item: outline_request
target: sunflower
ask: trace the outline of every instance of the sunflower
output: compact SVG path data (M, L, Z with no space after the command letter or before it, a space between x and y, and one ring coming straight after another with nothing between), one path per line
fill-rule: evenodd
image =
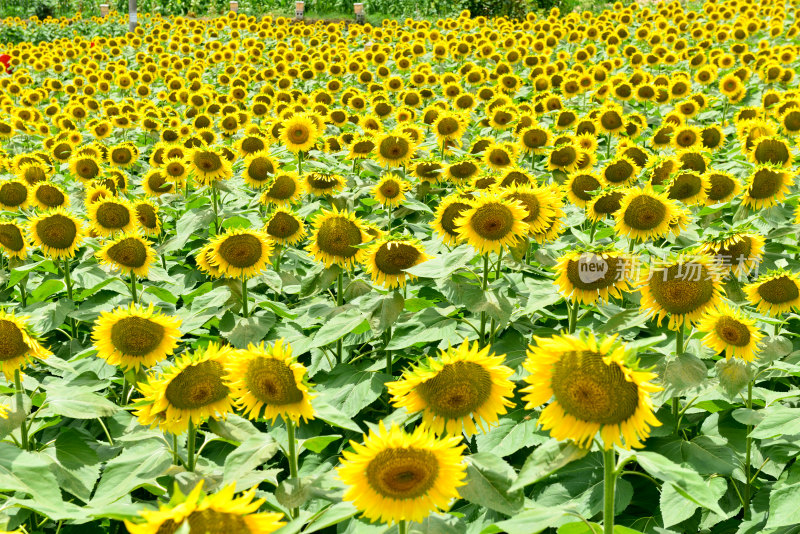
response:
M598 130L601 132L609 134L615 134L621 132L625 127L625 121L623 117L623 112L620 106L613 104L609 104L600 109L597 114L595 123Z
M179 182L170 182L169 177L164 171L164 169L154 168L148 171L146 175L142 179L142 186L147 196L159 196L175 192L176 188L182 184Z
M575 170L578 160L579 151L577 147L569 143L565 144L560 144L547 154L546 165L546 169L551 171L558 170L568 173Z
M686 323L696 320L707 310L712 309L720 303L723 294L721 274L718 267L708 256L681 254L677 258L665 261L662 265L653 266L650 272L643 273L639 285L641 296L641 310L656 318L659 326L664 317L669 316L669 328L676 331Z
M137 232L122 234L107 243L95 254L102 264L107 265L126 274L134 274L140 277L146 277L150 267L156 259L156 251L150 246L149 242L143 239Z
M783 170L769 166L758 166L747 179L742 200L743 204L757 210L764 208L773 206L784 199L794 181L793 177L787 172Z
M158 511L148 510L140 510L137 520L125 520L125 526L130 534L172 534L179 531L200 532L209 534L230 533L269 534L276 531L284 524L282 514L269 512L265 513L256 513L266 499L254 499L256 487L244 492L240 498L234 498L236 484L232 483L213 495L207 495L202 492L204 481L202 478L188 495L183 495L177 488L168 505L161 505Z
M288 245L296 245L307 235L304 220L295 213L285 208L277 208L266 223L263 230L271 239L277 243Z
M707 312L701 317L696 326L699 331L705 333L702 343L717 353L725 352L726 359L733 357L749 362L754 361L763 333L756 328L754 320L746 316L739 310L735 310L727 305L723 305Z
M592 200L592 192L601 190L603 187L599 177L592 173L578 171L570 174L567 179L563 187L570 202L579 207L586 207L588 203Z
M185 182L189 172L189 168L184 157L178 156L172 156L164 159L162 170L164 177L179 185Z
M617 342L617 336L596 339L594 334L580 336L560 335L549 338L534 337L535 346L529 346L524 367L530 374L524 379L529 385L521 390L525 395L526 409L532 409L551 401L541 412L538 423L557 440L571 439L584 448L589 448L594 437L599 431L606 451L616 445L626 449L642 447L650 432L650 428L661 424L653 413L651 394L662 389L652 383L657 374L638 369L637 363L626 356L625 346Z
M146 426L159 426L163 431L178 435L186 431L191 423L198 427L206 417L223 418L232 408L229 386L226 379L225 366L235 354L235 349L211 342L205 348L183 355L176 359L175 363L166 365L159 374L150 374L146 381L138 383L138 387L143 397L137 404L141 406L134 412L140 423Z
M136 218L142 232L143 233L148 236L154 236L160 234L161 230L161 220L158 214L158 207L147 200L141 200L134 203L133 207L136 213Z
M63 207L68 207L70 203L69 197L61 188L54 184L49 182L40 182L35 185L31 194L31 200L35 206L44 211L54 208Z
M516 146L510 143L495 143L486 148L482 158L484 163L493 170L500 171L515 165L517 159Z
M492 252L499 253L503 248L512 246L527 233L528 227L523 220L529 215L521 203L504 198L497 193L487 193L470 201L470 208L464 211L459 218L454 221L459 238L466 241L481 254Z
M11 211L15 211L26 208L29 205L30 191L25 181L17 180L7 180L0 183L0 209Z
M369 239L365 232L364 224L352 213L347 211L340 211L334 206L332 211L323 210L314 220L311 241L307 248L316 261L322 261L327 268L334 264L346 269L351 269L355 263L362 263L365 255L364 249L356 248Z
M503 365L505 356L489 354L489 346L480 350L478 341L471 345L467 339L458 347L452 347L442 352L438 358L430 358L425 362L415 366L405 372L400 380L388 383L387 387L392 399L392 403L399 408L404 407L410 412L422 412L422 424L439 436L445 432L456 435L464 433L468 436L477 433L476 423L485 433L497 422L499 415L506 413L506 408L512 406L514 385L509 378L514 371Z
M661 193L657 193L649 186L643 189L630 189L620 200L620 208L614 212L615 224L615 230L618 234L641 241L650 240L664 237L669 231L669 224L675 213L676 207L674 202Z
M373 282L389 289L405 286L406 278L414 279L413 275L405 272L405 270L420 264L432 258L425 253L421 243L417 240L408 237L398 238L394 235L386 238L379 239L365 251L365 270L370 276Z
M549 130L542 126L537 125L533 125L521 131L518 137L518 145L522 153L529 154L540 155L546 153L546 147L551 146L552 142L552 134Z
M251 419L265 418L273 422L278 416L298 422L302 418L305 422L314 418L314 412L311 402L313 396L305 382L307 369L293 358L291 346L282 339L270 346L250 344L246 350L238 350L228 361L226 367L232 397L235 403L244 410L244 414Z
M139 154L138 148L133 143L125 142L120 144L110 147L108 151L108 160L111 165L120 168L129 168L136 164Z
M31 219L28 225L28 231L34 245L39 247L45 256L56 259L69 258L73 257L81 243L84 236L81 221L61 208L57 208Z
M754 141L752 150L748 151L748 159L756 165L767 165L776 168L790 168L792 165L793 156L788 142L776 136L761 136Z
M14 258L23 259L27 257L28 251L28 245L23 228L13 221L0 219L0 250L4 252L10 258Z
M246 159L242 176L246 184L254 188L264 188L269 186L278 168L278 163L265 151L260 151L249 154Z
M377 431L373 430L364 439L363 444L349 442L354 451L344 450L341 465L337 470L339 477L347 487L343 499L351 502L371 521L379 520L386 522L412 521L421 522L432 512L442 512L448 509L452 501L459 496L457 488L465 484L466 468L462 455L464 447L459 436L437 439L423 426L418 427L409 435L394 423L388 430L381 420Z
M796 273L782 269L760 276L756 282L744 286L743 290L749 302L753 305L762 313L775 317L791 311L800 311L800 278Z
M189 169L193 174L197 182L202 185L209 185L216 180L228 180L232 175L232 171L231 164L220 150L208 147L200 147L192 150L188 156Z
M376 150L375 159L383 166L387 168L392 167L400 167L405 165L411 161L415 153L416 147L409 135L403 132L390 132L376 135L373 140Z
M296 202L301 196L303 192L297 173L288 171L282 171L278 170L272 177L260 198L261 203L269 205L288 206Z
M458 230L455 221L459 219L461 215L471 208L469 199L458 193L454 193L444 198L437 208L435 214L433 225L434 232L438 234L443 243L448 246L455 244L460 238Z
M558 286L560 293L566 298L572 298L584 304L592 304L601 299L608 302L610 296L621 299L622 293L630 292L629 279L632 274L633 261L630 256L613 249L602 249L594 251L572 251L565 254L559 259L555 269L557 277L554 283Z
M535 233L545 231L556 216L556 207L559 202L558 198L552 189L544 187L534 187L530 185L515 185L502 191L501 196L513 202L521 204L526 213L522 221L528 225L528 233Z
M123 233L128 233L134 230L137 226L138 222L134 212L133 206L127 201L113 198L107 199L103 199L97 202L90 204L87 208L87 215L90 220L92 230L98 235L104 237L110 236L118 232Z
M0 345L0 369L8 380L14 376L14 372L29 363L35 358L42 359L49 357L52 353L41 345L28 325L29 316L17 316L0 309L0 337L3 341Z
M463 117L457 113L451 112L441 112L438 116L432 126L433 131L439 142L441 144L447 141L458 141L463 135L466 128Z
M69 160L69 167L70 173L84 183L100 179L103 174L103 168L99 157L89 154L74 153Z
M741 183L738 178L728 173L715 171L709 171L706 176L708 184L706 204L711 205L728 202L738 195L742 189Z
M724 233L706 240L698 251L713 257L718 264L727 271L731 271L739 276L747 275L761 260L764 252L765 242L763 237L754 233L734 231Z
M96 321L92 333L93 344L97 351L97 356L105 360L111 365L116 365L126 370L152 367L170 356L178 345L181 334L179 328L181 324L181 318L166 315L155 311L152 302L148 308L131 304L127 307L119 307L111 312L102 312Z
M308 115L302 114L297 114L283 120L280 135L280 139L288 150L293 153L306 152L314 146L320 135L317 125Z
M305 180L306 192L309 194L319 196L331 195L341 191L346 185L345 179L341 176L333 173L312 172L307 175Z
M234 278L252 278L259 275L270 262L270 256L273 249L273 245L265 233L241 228L233 228L215 237L210 243L212 251L210 261L215 266L225 275Z
M676 200L681 202L685 205L691 205L704 204L707 199L706 191L711 187L706 174L701 174L695 171L688 171L681 170L669 182L667 188L668 198L672 200Z
M408 181L393 173L387 173L381 179L372 189L372 193L376 200L383 206L392 208L400 205L404 201L406 193L410 188L411 184Z

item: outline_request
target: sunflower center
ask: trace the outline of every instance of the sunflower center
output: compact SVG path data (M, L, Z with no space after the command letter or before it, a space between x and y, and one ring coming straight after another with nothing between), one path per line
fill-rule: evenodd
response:
M112 150L111 155L112 161L118 164L125 164L129 163L132 159L132 153L129 149L125 148L119 148Z
M566 146L554 150L551 154L550 160L555 166L566 167L572 165L576 161L577 153L574 147Z
M526 147L533 149L540 148L544 146L547 141L547 135L545 131L540 129L533 129L526 131L523 135L522 140Z
M24 243L20 229L13 224L0 224L0 244L15 252L20 250L24 247Z
M754 153L754 157L757 163L762 164L766 163L771 164L782 165L789 161L790 156L787 145L779 140L767 139L759 142L756 147Z
M25 180L30 184L34 184L46 180L46 176L44 170L37 166L33 166L26 169L24 175Z
M771 304L779 304L792 301L796 299L800 296L800 291L796 283L790 278L784 275L765 282L758 286L758 293L763 300Z
M636 411L639 400L638 387L632 382L627 381L623 372L616 363L606 364L599 353L584 351L565 352L554 366L551 381L554 397L566 413L581 421L610 425L622 423L630 418Z
M408 141L401 137L388 137L381 142L378 148L381 156L388 160L396 160L404 158L408 153L410 149Z
M55 249L68 249L73 245L77 236L77 226L69 217L59 214L53 214L37 222L36 227L36 232L41 242L48 247Z
M396 181L392 180L387 180L381 184L379 190L382 195L388 199L393 199L397 197L400 193L400 189L399 185Z
M277 212L272 218L267 225L267 233L271 236L279 238L288 238L295 234L300 229L300 224L294 216L284 212Z
M441 226L449 235L453 236L457 235L457 229L454 222L461 214L465 210L469 209L469 205L465 203L455 202L445 208L441 218Z
M324 175L316 173L312 173L307 179L309 185L311 185L314 189L323 191L332 189L339 185L339 181L336 176L328 175Z
M750 343L751 335L747 326L731 317L723 316L717 322L715 326L715 330L717 334L725 343L738 347L746 346Z
M6 206L15 207L24 203L27 198L28 192L27 188L20 183L14 182L4 183L0 189L0 202Z
M458 131L459 127L459 124L457 120L451 117L446 117L438 122L437 126L437 130L439 134L444 136L451 135Z
M420 255L420 251L415 247L409 244L403 243L393 243L389 242L381 246L377 252L375 258L375 262L379 270L385 274L394 275L402 274L405 270L415 265L416 262Z
M99 206L96 213L96 219L99 224L106 228L122 228L129 224L131 219L131 213L126 207L120 204L112 202L106 202Z
M43 184L36 189L36 196L37 200L46 206L50 207L54 207L62 205L65 199L63 193L57 188L47 184Z
M633 175L635 169L627 160L621 160L608 166L605 172L606 179L611 183L617 184L629 180Z
M13 322L8 320L0 320L0 361L8 361L25 355L30 350L25 342L21 331L17 325Z
M184 173L184 165L180 162L172 162L166 166L167 175L168 173L172 177L181 177Z
M435 415L450 419L458 419L470 415L482 406L490 396L492 387L492 381L490 373L482 366L473 362L459 361L451 364L447 364L432 378L418 385L417 391L424 400L427 406Z
M194 532L212 533L221 532L233 534L249 534L252 532L244 519L241 515L221 512L210 509L199 511L195 511L190 514L187 519L189 531ZM159 527L155 534L173 534L177 532L184 523L176 524L173 519L166 519Z
M99 168L96 162L91 159L82 159L78 161L75 167L76 168L76 172L81 178L86 179L91 179L95 177L99 174Z
M478 170L478 167L473 162L467 161L463 161L452 165L448 168L448 172L453 178L461 180L469 178L475 174Z
M194 153L193 160L195 165L201 172L208 173L214 172L222 168L222 162L219 155L208 151Z
M317 234L317 246L324 252L334 256L348 258L357 254L358 250L354 245L359 245L362 241L362 237L361 232L357 225L345 217L333 217L323 222Z
M692 173L684 173L675 178L669 190L668 198L672 199L683 200L698 194L702 189L703 184L699 176Z
M638 230L650 230L657 227L664 221L667 210L665 205L657 199L650 196L642 195L632 199L624 213L623 220L628 226Z
M296 125L290 130L289 135L291 141L296 144L302 144L308 141L310 134L309 130L305 127L301 125Z
M722 174L713 174L709 177L710 187L707 193L709 199L716 201L720 200L728 196L734 190L735 184L731 178Z
M615 111L607 111L601 115L600 120L602 126L606 129L612 131L621 128L623 124L621 116Z
M784 173L762 168L757 171L753 177L752 184L749 189L749 194L752 198L759 199L771 198L779 192L784 183Z
M728 264L732 263L737 264L749 260L752 247L750 238L745 236L736 242L727 247L721 247L717 253L717 255L723 262L723 264Z
M575 196L584 201L588 201L592 198L589 192L597 190L601 188L600 182L592 176L587 174L577 176L572 182L571 185L572 192L576 195Z
M621 200L623 196L623 192L614 192L601 196L593 205L594 211L599 214L610 214L615 212L621 208Z
M158 221L155 210L150 206L146 204L140 204L136 206L137 218L140 224L146 228L153 229L157 227Z
M229 389L224 383L222 378L224 374L223 366L218 362L209 360L187 367L171 380L166 389L166 398L176 408L185 409L201 408L225 399L229 393Z
M293 404L299 402L303 399L303 393L298 389L293 372L284 362L275 359L259 357L251 360L248 365L245 377L247 388L258 400L271 405L280 405Z
M256 264L262 257L264 251L260 240L255 236L248 234L239 234L227 237L219 246L219 255L224 261L233 266L239 268L246 268Z
M280 175L275 180L268 192L268 195L272 198L280 200L288 199L296 192L297 186L294 180L290 176L284 175Z
M620 279L620 275L624 270L626 261L622 258L618 257L609 257L605 258L591 254L586 254L575 260L570 260L567 265L566 273L570 282L575 288L583 290L594 290L606 288L611 286Z
M512 193L510 198L519 202L523 205L526 210L527 214L523 221L529 223L537 219L540 213L541 208L541 204L538 197L534 194L528 193Z
M268 158L264 157L257 157L252 160L247 170L249 177L254 180L260 182L267 180L274 171L274 167Z
M132 268L139 268L146 264L147 256L147 250L145 244L140 240L133 237L129 237L110 247L108 251L108 255L115 263Z
M174 187L173 184L167 182L166 178L159 172L150 173L147 179L149 187L156 193L166 193L170 191Z
M111 341L116 350L127 356L143 357L149 354L159 346L164 337L164 327L157 323L145 318L133 316L123 318L116 322L111 328Z
M489 160L495 165L500 167L507 166L511 164L511 160L509 155L507 151L499 148L495 148L490 150L489 156Z
M248 137L243 140L241 145L244 152L251 153L263 150L266 146L263 140L257 137Z
M438 460L432 452L413 448L389 448L378 453L368 464L366 472L367 479L371 487L384 498L395 499L412 499L424 496L434 485L437 479L439 468Z
M512 230L514 222L514 218L510 209L502 204L498 203L491 203L478 207L469 222L470 226L481 238L494 241L501 239L508 235Z
M713 296L713 284L707 267L694 261L681 264L676 264L660 271L656 271L650 281L650 290L659 306L668 312L674 314L687 314L699 309L711 300Z

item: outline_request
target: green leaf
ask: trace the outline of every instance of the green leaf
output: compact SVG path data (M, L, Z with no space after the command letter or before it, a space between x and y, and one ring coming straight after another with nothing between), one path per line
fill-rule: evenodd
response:
M399 292L396 291L380 299L380 303L373 312L369 320L372 330L379 333L384 331L393 325L405 307L405 300Z
M354 431L362 434L363 431L353 420L334 407L325 402L318 397L311 400L314 409L315 417L327 423L336 427Z
M172 464L172 456L165 446L164 440L148 439L137 443L129 448L124 449L120 455L107 463L90 504L99 506L113 502L129 494L134 490L143 486L150 486L166 491L157 481L167 470Z
M692 516L698 508L698 504L686 498L678 492L674 486L670 484L665 484L662 488L660 499L660 508L661 514L665 528L681 523Z
M326 346L340 339L353 331L357 328L364 322L366 318L362 312L355 308L350 308L328 320L316 333L310 348L314 348Z
M53 459L56 475L62 488L84 502L89 502L95 484L100 474L100 459L97 453L90 445L90 440L73 428L62 428L60 433L53 446L48 448L43 452Z
M384 384L391 378L383 373L366 371L350 364L339 364L317 387L320 399L336 409L349 418L353 418L364 408L380 397L384 390Z
M247 348L250 343L257 344L265 338L276 322L276 317L272 312L261 311L258 316L254 316L246 318L236 318L234 327L227 332L221 332L234 347L241 349Z
M546 435L537 430L537 422L527 410L515 410L500 418L498 424L486 433L482 433L476 436L476 442L478 446L478 451L489 452L501 457L506 457L525 447L529 447L541 444L547 440Z
M41 301L45 300L52 295L64 289L65 285L62 280L54 279L49 279L44 281L34 290L30 294L34 301Z
M306 439L301 442L301 446L306 449L318 454L320 453L331 443L341 439L342 435L324 435Z
M570 462L580 459L587 455L589 451L576 445L572 441L563 442L555 439L551 439L534 450L524 463L516 480L509 490L514 491L535 483L545 478Z
M706 379L707 373L707 369L705 363L696 356L688 353L684 353L679 356L668 361L663 372L663 379L671 388L675 392L681 392L699 385Z
M727 394L732 397L739 393L748 383L753 377L746 362L743 362L736 358L718 360L716 364L716 370L720 385Z
M772 528L784 526L800 524L800 496L800 482L782 486L772 490L769 496L769 517L767 521L766 528Z
M586 523L581 521L562 524L557 530L557 534L603 534L603 527L597 523Z
M800 408L793 408L781 406L771 406L761 411L764 416L762 421L754 428L750 435L753 438L758 439L775 438L780 436L800 434Z
M245 441L225 458L222 485L226 486L235 482L239 491L250 488L260 482L257 468L273 457L278 449L278 443L266 433L259 436L253 436Z
M639 451L635 453L636 460L642 468L655 478L672 484L678 492L686 498L724 517L727 516L718 504L719 497L715 496L710 487L699 474L692 470L675 463L658 453L643 451Z
M23 493L28 495L36 502L57 504L62 501L58 481L51 469L53 461L47 454L22 451L19 447L7 442L0 442L0 490Z
M443 279L447 278L454 272L469 263L474 256L467 247L462 246L455 249L448 254L441 256L435 256L431 259L406 270L406 273L423 278L430 278Z
M477 453L467 457L467 484L458 490L461 497L473 503L507 515L514 515L520 511L524 503L524 497L521 491L510 491L510 487L514 483L516 476L513 468L499 457L489 453Z
M59 415L76 419L92 419L111 416L120 410L118 406L102 396L82 388L57 385L47 387L47 401L48 405L41 413L48 415Z
M306 534L316 532L326 528L332 527L354 516L358 513L358 509L353 506L351 502L340 502L329 507L304 529L302 533Z
M508 534L537 534L555 525L558 521L564 517L565 511L563 508L555 506L545 506L535 505L532 507L526 508L521 512L516 514L510 519L496 523L496 526L502 530L494 532L504 532Z

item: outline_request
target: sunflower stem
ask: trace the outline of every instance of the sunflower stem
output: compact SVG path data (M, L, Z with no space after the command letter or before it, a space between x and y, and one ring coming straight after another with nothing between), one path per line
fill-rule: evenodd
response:
M489 266L489 255L486 253L483 257L484 261L483 269L482 288L483 292L485 293L488 287L488 278L490 269ZM485 311L481 311L480 339L481 346L485 346L485 338L486 320L487 316Z
M597 226L597 220L595 220L592 225L590 231L589 242L592 243L593 241Z
M405 520L402 520L398 522L398 534L407 534L407 524Z
M575 331L577 324L577 320L578 312L580 308L580 304L576 297L574 302L570 304L567 300L567 306L569 310L568 327L568 333L572 335Z
M134 272L130 272L130 290L133 304L138 304L138 302L136 290L136 276Z
M290 472L290 477L292 481L296 481L298 477L298 462L296 446L295 425L294 420L287 418L286 423L288 438L288 457ZM291 513L292 518L298 517L299 513L299 508L292 508Z
M23 402L24 390L21 383L21 375L18 367L14 372L15 396L15 407L17 411L23 410ZM24 419L20 425L20 445L23 450L28 450L28 435L26 422Z
M753 429L752 425L747 425L747 429L745 447L745 484L743 497L744 519L749 520L751 515L750 506L751 485L752 481L751 476L751 463L752 439L750 435ZM752 393L754 381L752 380L748 382L747 409L752 411Z
M385 332L384 348L385 352L386 362L386 374L391 377L393 374L392 363L393 365L392 355L391 351L387 348L392 336L392 329L390 325Z
M298 176L302 176L302 166L303 156L302 151L298 151L297 155L298 161Z
M603 530L604 534L613 534L614 528L614 513L615 489L617 473L615 469L615 452L613 448L603 451L604 463L604 505Z
M683 325L680 325L676 333L676 358L679 358L684 351L684 330ZM672 410L675 421L675 433L679 433L680 421L679 423L680 415L680 402L679 397L675 396L672 399Z
M69 259L64 258L63 263L63 271L65 283L66 286L68 299L72 302L74 302L73 297L73 290L70 270ZM69 320L72 334L72 338L77 338L77 325L75 319L70 317Z
M212 195L212 200L214 215L214 220L215 234L218 234L220 225L219 226L218 208L218 204L217 200L218 196L214 182L210 184Z
M337 278L337 289L336 298L337 308L341 307L343 303L343 272L341 269ZM341 338L337 340L336 351L336 355L337 363L341 363L342 361L343 343Z
M192 419L190 417L189 423L187 443L187 470L194 473L195 465L195 458L196 436L196 428L194 424Z
M19 283L19 288L21 301L21 305L23 308L27 306L27 289L26 291L27 274Z
M247 278L243 275L241 279L242 303L242 311L244 319L249 317L248 308L248 299Z
M606 138L607 142L606 159L610 159L611 143L611 133L608 133Z

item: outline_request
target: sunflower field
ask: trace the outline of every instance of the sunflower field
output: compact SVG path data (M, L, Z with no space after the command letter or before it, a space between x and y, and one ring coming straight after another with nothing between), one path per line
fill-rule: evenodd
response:
M0 46L0 477L0 531L23 533L238 534L242 533L625 534L800 533L800 291L798 187L800 1L730 0L700 4L614 5L598 12L529 14L523 19L454 17L430 21L385 21L379 26L231 14L204 20L145 15L134 32L124 34L125 18L3 19L19 39Z

